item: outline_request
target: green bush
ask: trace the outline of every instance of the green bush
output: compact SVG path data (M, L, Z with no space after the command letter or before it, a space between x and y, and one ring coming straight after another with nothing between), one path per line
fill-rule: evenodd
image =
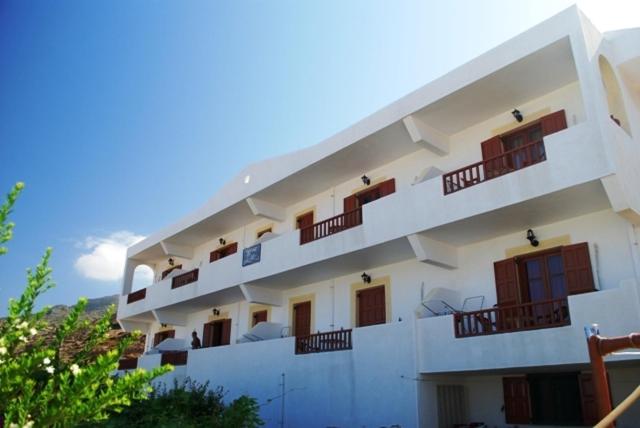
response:
M175 427L188 428L206 427L219 428L255 428L264 424L258 416L258 406L255 399L243 395L226 406L223 401L224 395L222 388L214 390L209 390L208 383L202 384L188 379L180 384L175 380L172 389L160 388L153 391L145 402L135 403L121 413L115 414L98 426L105 428L127 427L132 428L171 428Z
M82 321L81 316L87 304L87 300L82 297L56 329L52 339L41 333L49 327L45 317L50 307L34 312L36 299L53 286L49 264L51 249L47 249L41 261L34 270L27 270L27 284L21 298L9 300L8 316L0 322L0 419L4 418L5 427L12 428L49 427L65 427L74 426L83 421L98 421L129 406L134 401L145 399L151 390L150 383L154 378L171 370L170 366L161 367L148 372L138 369L116 379L112 375L124 350L139 336L139 332L120 341L116 349L97 355L93 351L107 339L115 307L111 307L98 322ZM0 255L6 254L7 248L2 245L11 240L14 225L7 220L23 187L23 183L17 183L0 206ZM60 351L65 341L78 332L85 332L87 337L81 350L70 357L62 358Z

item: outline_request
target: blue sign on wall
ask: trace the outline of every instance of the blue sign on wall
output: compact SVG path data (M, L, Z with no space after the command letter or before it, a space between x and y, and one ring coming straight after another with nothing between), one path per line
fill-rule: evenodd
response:
M260 243L253 246L243 249L243 256L242 265L243 267L249 265L260 262L261 256L261 245Z

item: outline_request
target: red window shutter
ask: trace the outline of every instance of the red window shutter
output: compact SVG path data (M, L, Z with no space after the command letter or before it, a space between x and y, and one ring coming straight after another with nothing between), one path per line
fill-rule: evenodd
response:
M223 322L222 328L221 341L220 345L228 345L230 344L231 332L231 319L225 319Z
M386 196L395 192L395 178L394 178L387 180L379 184L381 196L382 197Z
M344 213L349 212L355 210L358 206L358 202L357 197L356 195L352 195L350 196L345 198L344 201Z
M499 135L481 143L481 147L484 164L485 178L491 178L500 175L502 167L503 159L499 158L495 159L496 157L501 155L504 152L502 142Z
M205 323L203 329L203 333L202 338L203 336L202 345L204 347L209 347L213 344L211 343L212 335L212 330L211 332L212 327L211 323Z
M517 271L515 260L514 258L499 261L494 263L494 268L497 302L499 306L506 306L518 304L518 294Z
M594 291L595 287L594 282L589 253L588 245L585 241L584 243L575 244L562 247L561 254L562 252L565 280L567 285L568 295L577 294Z
M593 426L599 422L596 399L595 390L591 373L581 373L579 376L580 396L581 400L583 423L584 425Z
M541 124L543 136L546 136L559 131L567 128L566 116L564 110L561 110L548 115L541 118Z
M503 380L504 406L505 410L505 422L508 424L526 424L530 423L531 415L530 409L529 386L526 377L505 377Z

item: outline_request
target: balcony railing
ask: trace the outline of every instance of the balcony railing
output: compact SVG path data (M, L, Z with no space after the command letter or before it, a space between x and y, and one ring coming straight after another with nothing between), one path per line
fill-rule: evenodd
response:
M195 269L190 271L183 274L178 275L172 278L172 283L171 288L173 289L181 287L198 280L198 275L199 269Z
M356 209L330 218L306 227L300 229L300 243L301 245L329 236L362 224L362 208L360 207Z
M454 313L454 326L455 334L458 338L520 331L555 327L571 325L567 298L556 299L488 309L478 311L459 313Z
M118 369L119 370L132 370L137 368L138 363L138 359L136 358L125 358L119 360Z
M188 351L170 351L168 352L163 352L161 355L161 365L163 366L169 364L176 366L181 366L187 364L188 355Z
M320 333L318 333L305 336L296 337L295 346L295 354L305 354L336 351L343 350L348 350L352 349L352 329Z
M127 304L128 304L145 299L146 295L146 288L139 290L128 294L127 297Z
M443 175L444 194L447 195L483 182L524 168L541 162L546 160L546 156L544 144L542 140L540 140L503 153L497 156L483 160Z

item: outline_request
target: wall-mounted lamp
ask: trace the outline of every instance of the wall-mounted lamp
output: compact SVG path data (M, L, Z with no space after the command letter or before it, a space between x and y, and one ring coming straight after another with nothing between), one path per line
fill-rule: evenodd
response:
M168 264L171 266L174 266L174 262L175 263L173 258L169 258L168 260Z
M219 243L220 245L224 245L226 244L226 240L222 238L219 238Z
M167 324L163 323L161 324L161 328L166 328L167 326Z
M369 178L366 174L362 176L361 179L364 184L368 186L371 182L370 178Z
M522 122L523 120L523 116L521 112L517 109L514 109L511 113L517 121L518 122Z
M371 276L364 272L361 276L363 282L366 283L371 283Z
M539 244L539 242L536 237L534 233L530 228L527 232L526 239L529 240L530 244L534 247L537 247Z
M220 310L216 308L213 308L212 312L214 316L219 316L220 314Z

